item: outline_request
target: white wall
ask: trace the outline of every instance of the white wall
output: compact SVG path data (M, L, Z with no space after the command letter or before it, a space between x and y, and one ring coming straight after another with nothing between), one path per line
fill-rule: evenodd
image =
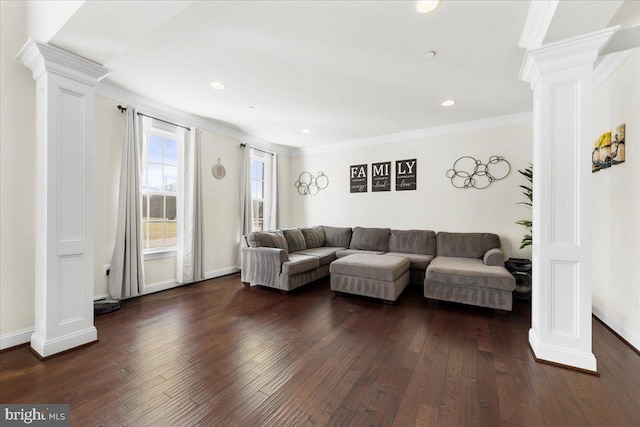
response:
M626 162L592 174L593 192L593 244L594 248L593 283L593 309L595 314L637 348L640 349L640 272L637 265L640 260L640 49L636 49L594 92L594 105L593 140L602 133L622 123L626 123Z
M201 176L203 200L204 266L206 277L216 277L236 271L239 236L239 198L241 155L240 141L203 129L201 136ZM121 103L108 98L96 96L96 240L95 295L103 295L107 293L107 278L103 272L103 264L111 263L116 224L118 188L123 132L122 115L116 107ZM147 291L166 288L168 282L175 280L176 272L176 258L145 260L145 287ZM226 175L221 181L212 176L211 169L219 157L226 169Z
M517 204L524 199L518 186L526 182L516 170L524 168L532 161L532 127L530 123L475 131L434 136L405 142L375 145L332 152L305 154L292 158L289 185L291 216L290 226L306 226L317 225L387 227L402 229L414 228L456 232L493 232L499 234L506 254L511 257L530 257L530 249L519 250L521 238L526 229L513 223L518 220L531 218L530 208ZM356 194L349 194L349 166L367 163L371 174L371 163L409 159L418 158L418 187L416 191L371 192ZM493 155L502 156L510 162L513 171L508 177L483 190L454 188L445 173L460 156L472 156L485 162ZM299 196L293 185L302 171L316 173L321 170L331 179L328 188L313 196Z
M16 60L15 56L27 40L26 25L26 4L21 2L10 2L0 1L0 103L0 295L0 347L15 345L9 336L34 326L35 241L35 84L30 71ZM31 336L28 330L16 339Z

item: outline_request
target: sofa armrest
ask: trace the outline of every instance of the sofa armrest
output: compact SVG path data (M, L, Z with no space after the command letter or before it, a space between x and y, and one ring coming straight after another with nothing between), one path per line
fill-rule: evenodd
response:
M282 268L282 264L289 259L287 252L281 248L258 247L259 248L246 247L241 250L241 281L247 283L255 283L261 285L278 288L279 286L279 278Z
M497 248L493 248L486 252L483 259L485 265L492 266L504 266L504 254L501 250Z

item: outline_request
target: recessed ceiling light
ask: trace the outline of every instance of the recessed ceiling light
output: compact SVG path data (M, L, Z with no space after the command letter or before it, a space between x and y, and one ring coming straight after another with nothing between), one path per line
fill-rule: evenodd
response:
M255 107L251 106L249 106L248 109L253 111L254 109L255 111Z
M450 107L456 104L456 101L451 99L441 102L443 103L440 104L444 107Z
M425 57L426 58L433 58L436 54L436 52L434 51L427 51L427 53L426 51L424 55Z
M210 85L213 89L218 90L223 90L225 87L222 83L218 82L211 82Z
M305 134L308 134L312 132L308 129L303 129L301 132Z
M425 0L421 1L417 1L416 4L416 11L422 14L428 13L434 10L439 5L440 1L441 0Z

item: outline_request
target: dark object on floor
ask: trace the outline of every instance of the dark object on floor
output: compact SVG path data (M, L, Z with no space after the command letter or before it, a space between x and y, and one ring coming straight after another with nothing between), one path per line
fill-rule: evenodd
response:
M97 315L110 313L120 309L121 305L120 301L112 299L102 299L94 302L94 314Z
M531 260L519 258L510 258L505 264L506 269L513 275L516 280L516 287L513 294L514 298L527 300L531 300L532 280L532 265Z

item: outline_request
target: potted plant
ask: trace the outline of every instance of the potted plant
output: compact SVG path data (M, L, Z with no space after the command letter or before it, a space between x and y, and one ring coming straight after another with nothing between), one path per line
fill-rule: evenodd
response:
M520 188L523 189L523 193L527 200L523 202L519 202L519 204L523 204L532 207L532 185L533 173L532 166L531 164L526 168L517 171L528 180L528 185L520 185ZM520 220L515 223L525 227L529 230L529 234L525 234L522 239L520 249L522 249L532 244L532 220Z
M529 259L521 258L511 258L505 263L505 267L509 270L516 280L516 287L513 294L515 298L528 300L531 298L532 280L532 264ZM518 203L532 207L532 188L533 170L531 164L527 168L517 171L528 180L528 185L520 185L526 200ZM520 220L515 223L521 225L528 229L528 233L523 236L521 243L520 250L532 244L532 220Z

